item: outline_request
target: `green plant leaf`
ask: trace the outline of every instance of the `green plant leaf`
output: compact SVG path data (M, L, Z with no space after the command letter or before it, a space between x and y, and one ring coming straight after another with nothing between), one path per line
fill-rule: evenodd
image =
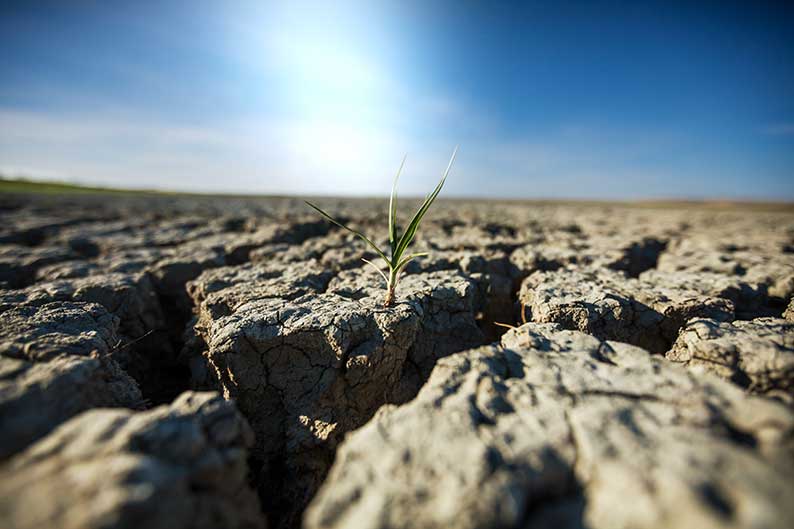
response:
M394 254L398 240L397 233L397 220L396 216L397 204L397 199L396 192L398 180L404 166L407 157L407 153L403 158L399 168L394 178L390 197L388 222L389 226L389 241L392 260L394 258Z
M438 195L444 184L457 154L457 145L451 157L443 176L436 188L425 199L425 200L410 222L397 245L397 248L392 257L398 260L414 238L422 219L431 205Z
M429 255L428 252L420 252L412 254L405 257L401 260L397 266L398 271L409 263L413 259Z
M372 262L364 258L361 258L362 261L368 264L374 268L383 278L386 283L387 287L388 286L389 280L385 273Z
M369 239L362 233L347 226L336 220L327 213L317 206L307 201L304 202L321 214L321 215L334 224L352 233L362 239L366 243L388 264L391 269L392 263L380 249Z

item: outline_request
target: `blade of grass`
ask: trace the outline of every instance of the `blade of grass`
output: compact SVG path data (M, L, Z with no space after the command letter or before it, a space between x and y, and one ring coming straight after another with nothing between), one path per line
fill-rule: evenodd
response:
M307 201L304 202L314 209L329 221L338 226L352 233L362 239L367 244L391 267L392 265L391 261L386 256L375 244L362 233L347 226L337 221L319 207Z
M428 255L425 251L420 253L412 254L404 258L396 268L394 269L395 283L396 284L403 270L408 263L413 259L421 256Z
M388 224L389 222L389 239L391 255L394 259L394 254L398 240L397 233L397 217L396 219L397 201L396 192L398 180L403 169L407 157L407 153L403 158L399 168L394 178L390 198Z
M420 224L423 217L440 192L451 169L457 153L458 147L456 146L451 157L448 165L441 180L432 193L427 197L422 205L416 213L403 234L397 246L397 250L395 254L398 259L412 241Z
M408 264L412 259L429 255L427 252L421 252L417 253L411 254L403 258L398 265L397 268L398 271Z
M384 272L373 263L365 258L361 258L362 261L368 264L374 268L383 278L387 285L389 281L388 278Z
M443 186L451 168L457 153L458 148L457 145L451 157L448 165L441 180L434 190L426 197L424 202L416 213L401 239L400 244L398 244L398 253L402 254L413 239L420 224L422 219L435 199L438 195Z

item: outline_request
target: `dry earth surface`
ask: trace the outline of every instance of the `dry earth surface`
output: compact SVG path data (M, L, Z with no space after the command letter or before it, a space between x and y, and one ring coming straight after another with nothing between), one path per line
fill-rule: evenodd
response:
M324 222L297 199L100 195L43 196L0 194L0 526L8 528L208 527L531 528L793 527L794 519L794 210L787 208L685 204L568 204L442 200L433 206L414 246L430 254L410 264L400 283L395 306L383 308L383 280L360 260L374 257L358 240ZM386 234L385 201L326 199L319 204L382 243ZM405 220L414 204L406 200L400 213Z

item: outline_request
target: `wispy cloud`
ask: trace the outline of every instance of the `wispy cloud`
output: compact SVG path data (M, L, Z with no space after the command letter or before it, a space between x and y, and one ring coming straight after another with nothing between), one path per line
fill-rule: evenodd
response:
M0 171L61 178L89 183L190 190L288 193L379 194L383 185L372 177L395 165L408 140L384 131L332 121L312 120L255 120L218 122L200 126L186 126L170 122L136 118L133 114L105 116L57 114L0 109Z
M409 159L400 190L409 195L423 195L442 169L451 149L461 139L442 135L431 138L419 138L386 128L321 119L245 120L218 122L201 126L187 126L171 122L137 118L133 112L95 115L42 113L0 108L0 129L8 132L0 136L0 172L117 186L205 191L354 195L379 195L384 192L403 153L408 153ZM449 191L458 195L483 194L483 181L493 178L502 183L491 186L484 194L508 195L514 191L505 182L514 175L538 175L551 168L559 155L546 146L524 141L492 140L464 143Z

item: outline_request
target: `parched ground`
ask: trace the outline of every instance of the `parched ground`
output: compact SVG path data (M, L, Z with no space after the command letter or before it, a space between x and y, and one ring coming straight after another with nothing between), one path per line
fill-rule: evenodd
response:
M727 204L630 204L439 201L427 216L413 248L430 254L411 263L400 281L395 306L384 308L382 278L360 260L375 257L357 238L324 222L297 198L0 194L0 527L185 527L413 527L608 528L719 527L781 528L794 524L794 208ZM386 201L325 199L319 204L385 245ZM417 203L405 200L399 214L405 220Z

